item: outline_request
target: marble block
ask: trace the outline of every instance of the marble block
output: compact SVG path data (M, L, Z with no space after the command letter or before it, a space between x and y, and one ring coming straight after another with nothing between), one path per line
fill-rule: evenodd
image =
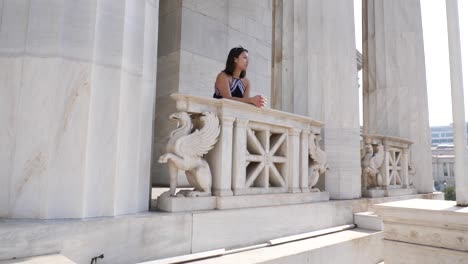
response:
M292 193L276 194L252 195L235 196L225 197L217 197L217 209L224 209L245 208L250 207L273 206L295 204L299 204L315 202L322 201L329 201L329 192L310 192L308 193L298 193L290 194Z
M74 264L77 262L72 261L68 258L62 255L58 254L50 254L52 255L47 255L31 257L14 259L10 260L0 260L0 264L12 264L16 263L27 264Z
M171 212L197 211L202 210L212 210L216 208L216 196L202 197L174 197L162 195L157 199L156 208L162 211Z
M409 255L416 255L423 247L425 252L431 248L438 251L441 248L450 249L451 251L464 252L468 251L468 208L464 207L457 207L455 201L442 201L432 200L415 199L403 201L386 203L375 205L374 208L379 215L383 218L385 226L385 232L384 236L387 241L398 242L418 246L406 253ZM455 263L447 260L440 262L433 263ZM424 261L420 262L414 261L404 263L427 263ZM465 262L456 262L459 263L467 263Z
M383 229L383 222L382 218L377 215L373 212L364 212L360 213L355 213L354 216L354 223L358 226L356 227L371 230L382 231Z
M365 197L374 198L381 197L385 197L385 190L375 189L371 189L363 191L363 196Z
M417 190L414 188L398 188L394 189L391 189L385 190L385 196L389 197L406 195L410 195L417 194Z
M386 264L418 264L422 263L429 264L442 264L463 263L467 263L468 256L467 252L460 251L441 248L437 248L413 244L394 241L384 240L384 259Z
M371 189L363 191L363 196L366 197L372 198L383 197L390 197L399 196L412 195L417 194L417 190L414 188L397 188L393 189L389 189L385 190L381 189Z

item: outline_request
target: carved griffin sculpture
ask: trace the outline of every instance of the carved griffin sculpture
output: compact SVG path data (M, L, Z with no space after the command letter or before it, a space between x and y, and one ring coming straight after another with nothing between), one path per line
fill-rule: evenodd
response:
M167 163L169 169L170 179L170 187L169 194L176 197L177 180L178 170L184 170L189 184L195 189L191 191L186 190L178 192L178 196L188 196L192 197L203 196L211 196L212 177L209 165L202 156L212 149L218 138L220 132L218 116L210 112L203 112L199 119L203 125L202 129L193 129L191 117L187 112L178 112L171 115L170 118L178 122L178 126L171 134L166 149L167 153L163 154L159 159L159 163Z
M313 188L318 182L320 176L325 174L325 173L328 168L326 153L321 149L319 145L320 139L320 134L311 134L309 138L309 154L312 161L310 164L311 175L310 173L308 179L309 184L309 188L313 191L319 191L319 188Z
M362 177L364 188L374 188L383 185L383 179L380 173L379 168L383 165L384 159L384 149L382 144L377 144L375 154L374 151L374 147L370 144L366 144L365 148L365 152L364 156L361 161L362 171Z

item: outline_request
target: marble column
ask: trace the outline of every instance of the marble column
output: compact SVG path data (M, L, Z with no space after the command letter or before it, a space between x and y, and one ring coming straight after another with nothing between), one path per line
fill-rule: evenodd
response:
M430 136L423 39L420 2L416 0L397 0L393 1L377 0L364 0L363 5L363 76L364 86L363 91L364 133L401 137L414 142L411 149L412 154L410 163L415 169L416 175L414 185L420 193L432 192L433 188L430 141Z
M0 160L0 217L17 218L79 218L133 213L148 210L149 196L151 137L156 79L157 16L159 0L135 1L87 0L82 1L62 0L32 1L2 1L0 27L0 98L0 141L2 145Z
M241 45L249 51L250 64L246 75L250 81L252 90L251 94L263 94L270 99L271 75L272 11L272 4L270 0L260 0L256 1L244 0L229 1L225 0L204 0L200 1L184 0L161 0L159 16L160 25L159 32L158 61L157 94L155 128L153 142L152 180L154 185L161 186L168 186L169 179L166 165L157 164L158 157L164 153L169 134L175 127L175 123L168 120L168 116L175 111L175 106L169 95L173 93L182 93L209 97L213 96L216 77L218 73L224 69L227 56L231 48ZM187 183L183 172L179 176L179 183Z
M450 70L452 105L453 124L454 136L454 146L455 168L454 168L456 180L456 193L457 205L462 206L468 206L468 182L466 166L466 156L467 152L466 147L466 136L465 109L464 102L463 79L462 63L461 58L460 35L458 13L458 0L446 0L447 28L448 35Z
M324 149L328 156L329 169L325 178L325 188L333 199L349 199L361 197L360 159L359 100L356 78L357 73L354 28L353 2L335 0L331 1L311 0L284 1L276 0L274 6L274 33L272 106L277 109L311 117L325 123L322 138L324 142Z

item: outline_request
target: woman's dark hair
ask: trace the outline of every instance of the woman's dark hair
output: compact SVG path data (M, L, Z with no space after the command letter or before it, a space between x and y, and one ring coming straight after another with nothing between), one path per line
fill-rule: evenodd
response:
M235 63L235 58L238 58L241 53L245 51L245 52L249 53L247 52L249 51L241 46L233 48L232 48L229 53L226 63L226 66L224 70L222 71L225 72L227 74L232 76L235 69L236 64ZM246 74L245 70L240 73L240 78L244 78Z

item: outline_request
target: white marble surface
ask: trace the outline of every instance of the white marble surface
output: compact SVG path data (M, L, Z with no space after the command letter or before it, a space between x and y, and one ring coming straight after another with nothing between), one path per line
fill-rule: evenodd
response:
M365 53L363 78L364 86L363 100L364 122L364 134L378 134L405 138L414 142L410 159L410 163L414 165L417 176L414 183L419 192L432 192L433 188L431 160L429 120L423 40L420 3L418 0L398 1L387 1L374 0L368 1L362 16L367 19L363 33Z
M330 168L325 179L325 188L333 199L347 199L361 197L360 177L359 134L358 91L356 78L357 74L355 52L353 2L344 2L337 6L335 2L323 1L302 1L284 1L282 7L275 11L275 44L278 49L274 51L274 79L272 103L275 108L297 114L308 116L325 123L323 137L324 149L327 153ZM341 19L336 19L337 14Z
M318 134L323 124L310 118L267 108L257 108L251 105L226 99L216 99L177 93L171 96L175 101L178 111L194 113L212 112L221 118L221 133L218 141L213 149L206 157L213 175L213 194L217 196L227 196L234 195L239 196L249 194L259 194L287 192L292 193L309 192L301 189L299 179L304 178L305 187L307 185L308 171L305 171L306 175L299 175L304 171L298 170L302 153L300 135L301 131ZM308 141L302 141L302 148L310 148ZM255 165L250 168L247 162ZM288 200L283 198L276 201Z
M72 261L66 257L62 255L58 254L50 254L52 255L47 255L41 256L22 258L11 260L3 260L5 261L0 260L0 264L19 264L17 263L26 264L76 264L76 262Z
M1 81L0 98L7 100L1 107L0 118L8 126L0 131L0 141L5 148L0 157L2 196L0 206L0 217L51 218L74 218L131 213L148 210L150 150L156 76L156 59L158 2L152 1L123 2L103 1L68 1L50 0L43 3L19 1L5 2L2 6L2 14L0 40L0 63Z
M0 260L57 253L58 251L62 255L77 263L89 263L92 257L104 254L103 263L133 263L179 255L190 254L191 248L192 215L188 214L150 213L144 213L115 217L105 217L82 220L0 220Z
M408 199L408 197L399 197L397 198L360 199L341 201L334 201L282 206L276 206L230 210L225 210L201 212L197 212L193 214L193 223L192 252L199 252L216 248L230 248L250 246L255 244L262 243L271 239L323 229L348 224L354 224L353 214L357 212L363 212L371 210L372 204L378 202L383 202L394 199ZM207 235L211 239L206 239Z
M221 197L217 197L217 209L226 209L245 208L254 207L273 206L293 204L299 204L315 202L328 201L329 199L329 194L326 192L309 192L305 193L298 193L290 194L292 193L276 194L252 195L235 196Z
M133 263L189 254L224 247L231 248L248 246L284 236L290 236L330 227L353 224L353 213L372 210L372 204L410 198L408 197L388 197L375 199L363 199L323 202L295 205L229 210L215 210L192 213L170 213L154 212L112 217L102 217L83 220L0 220L0 260L54 253L59 252L76 263L89 263L91 258L104 252L108 263ZM420 197L432 198L429 195L416 195Z
M467 263L468 253L462 251L452 250L441 248L430 247L413 244L394 241L384 240L384 259L386 264L418 264L422 263L433 264L444 264L463 263ZM398 255L394 253L398 251Z
M402 254L394 255L387 254L385 261L389 260L390 263L402 263L403 259L409 258L406 263L426 263L427 255L423 252L430 252L431 259L427 263L457 263L452 261L467 260L468 240L468 208L464 207L457 207L455 201L440 201L430 200L415 199L411 200L378 204L374 206L376 213L382 217L385 225L384 235L386 245L389 244L389 248L393 247L398 248L406 247Z
M382 218L373 212L363 212L359 213L355 213L354 216L354 222L358 228L366 229L371 230L381 231L384 229L383 222Z
M156 208L161 211L172 212L182 212L204 210L212 210L216 209L217 197L212 196L206 197L180 197L160 196L156 201L152 201L152 208Z
M382 233L361 229L354 229L323 236L270 247L261 248L224 256L192 262L199 264L233 264L242 263L295 264L299 263L303 264L324 263L350 263L363 264L367 263L372 264L379 263L383 258L383 246Z
M466 154L467 154L466 145L467 139L466 134L464 94L462 60L461 53L460 30L458 10L458 1L450 0L446 0L447 31L448 33L449 53L451 90L454 139L453 138L455 156L454 169L456 180L456 199L458 205L468 206L468 178L466 173L468 169L466 163L467 159Z
M270 98L271 70L272 22L272 1L265 0L257 1L242 0L232 1L223 0L219 1L212 0L202 1L181 1L179 5L170 0L161 0L161 6L160 21L161 25L159 34L158 61L159 70L157 84L158 84L157 101L167 101L169 94L177 92L208 97L212 97L214 90L214 83L217 75L224 67L230 49L236 46L241 45L249 51L250 62L247 75L251 83L251 95L263 94L266 98ZM153 157L159 157L167 136L166 132L171 126L165 116L167 106L157 105L157 112L163 114L156 121L155 139L153 141ZM158 185L167 185L167 170L163 167L153 163L152 183Z

